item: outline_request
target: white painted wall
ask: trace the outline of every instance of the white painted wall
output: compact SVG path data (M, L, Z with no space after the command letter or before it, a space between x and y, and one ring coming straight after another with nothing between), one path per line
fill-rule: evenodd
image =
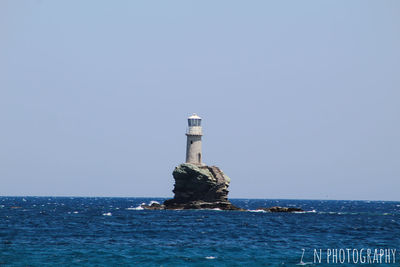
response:
M201 135L193 135L187 134L187 142L186 159L186 163L189 163L201 165L202 159L202 146Z

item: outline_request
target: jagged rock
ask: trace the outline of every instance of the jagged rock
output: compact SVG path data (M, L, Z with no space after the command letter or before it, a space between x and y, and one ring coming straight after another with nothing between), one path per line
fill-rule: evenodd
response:
M228 188L230 181L229 177L224 174L217 166L199 166L192 164L186 163L178 166L173 172L173 176L175 180L174 192L175 194L174 198L165 201L164 205L166 209L210 209L233 210L242 210L234 206L228 201Z
M259 208L256 210L262 210L270 212L301 212L305 211L299 208L289 207L284 207L274 206L276 207L263 208Z

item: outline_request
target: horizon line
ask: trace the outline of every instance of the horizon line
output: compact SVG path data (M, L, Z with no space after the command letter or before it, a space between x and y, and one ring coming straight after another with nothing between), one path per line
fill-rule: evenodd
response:
M25 197L44 198L48 197L55 198L146 198L169 199L174 197L146 196L89 196L67 195L52 195L54 196L48 195L0 195L0 198L5 197L19 197L23 198ZM375 199L377 200L369 199L322 199L314 198L316 199L310 198L264 198L256 197L252 198L244 197L234 197L227 200L235 200L233 199L242 200L248 199L251 200L301 200L310 201L308 200L315 201L355 201L390 202L400 202L400 200L389 200Z

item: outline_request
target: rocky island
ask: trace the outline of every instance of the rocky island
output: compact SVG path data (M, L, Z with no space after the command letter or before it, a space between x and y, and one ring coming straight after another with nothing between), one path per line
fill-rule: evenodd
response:
M223 173L221 169L215 166L208 166L202 163L202 133L201 118L195 114L188 118L188 130L186 134L187 137L186 162L176 167L172 173L175 181L174 190L174 198L166 200L163 204L155 203L140 206L144 209L154 210L167 209L177 210L186 209L208 209L229 210L246 211L243 209L232 205L228 198L230 178ZM269 208L261 208L258 210L273 212L289 212L302 211L302 209L281 207L273 207Z
M166 200L162 205L155 203L149 206L145 205L141 206L146 209L209 209L232 210L244 210L231 204L228 198L228 189L230 181L229 177L224 174L217 166L198 166L187 162L176 167L173 172L175 183L173 191L175 195L173 199Z
M245 211L247 210L234 206L228 199L228 189L230 181L230 178L226 175L217 166L198 166L187 162L176 167L173 172L173 176L175 180L174 190L174 198L166 200L163 204L154 203L150 205L142 205L141 207L145 209L154 210L169 209L173 210L192 209L211 209L228 210ZM260 208L256 209L269 212L299 212L304 211L298 208L276 207L271 207L269 208Z

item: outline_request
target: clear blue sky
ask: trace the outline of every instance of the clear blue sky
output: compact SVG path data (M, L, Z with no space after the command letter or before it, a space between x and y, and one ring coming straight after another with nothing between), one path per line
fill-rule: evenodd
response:
M1 0L0 9L0 195L103 196L172 196L174 167L184 161L186 145L186 117L194 111L203 117L203 159L207 164L220 166L231 179L230 197L261 198L349 199L400 200L400 1L94 1L13 1Z

